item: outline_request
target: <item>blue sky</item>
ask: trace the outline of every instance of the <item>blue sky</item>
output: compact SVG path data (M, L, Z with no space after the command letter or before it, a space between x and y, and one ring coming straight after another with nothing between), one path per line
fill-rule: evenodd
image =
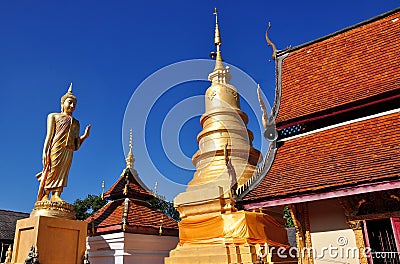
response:
M204 111L201 101L208 84L205 80L212 68L202 67L197 73L205 78L171 87L163 87L157 98L150 97L151 92L158 91L154 86L145 87L149 76L157 77L159 87L169 80L167 75L160 78L160 74L167 73L170 65L187 60L206 59L215 48L213 44L214 24L213 7L218 7L222 40L222 55L225 61L235 66L261 84L263 91L272 104L274 93L274 63L270 62L271 50L266 44L264 36L268 20L272 23L270 36L279 49L302 44L389 11L399 6L399 2L394 0L310 1L129 1L1 1L0 6L0 89L3 101L0 105L0 118L2 146L0 150L1 209L29 212L34 204L38 186L35 174L41 170L41 155L48 113L60 111L59 100L72 81L74 85L74 94L79 98L74 116L80 121L82 130L86 124L92 124L92 133L80 150L75 153L68 184L61 197L71 203L77 198L84 198L88 194L100 194L102 179L109 188L119 176L124 166L129 128L133 129L135 166L143 181L151 188L159 181L158 191L170 200L185 189L184 185L192 176L194 167L190 167L190 158L197 149L196 136L200 130L199 115ZM259 149L262 143L257 117L260 113L258 107L243 102L243 108L250 118L249 127L255 134L254 145ZM195 68L188 67L186 72L181 69L172 73L175 77L190 78ZM255 87L237 87L240 93L256 94ZM125 113L131 104L149 109ZM162 149L164 145L172 149ZM175 120L169 123L164 120Z

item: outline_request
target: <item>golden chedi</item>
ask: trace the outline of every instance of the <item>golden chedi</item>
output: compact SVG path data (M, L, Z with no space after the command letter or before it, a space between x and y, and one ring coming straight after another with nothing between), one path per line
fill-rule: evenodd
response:
M221 41L216 10L215 9L216 20L215 37L216 53L214 53L216 61L214 70L208 77L212 85L207 89L205 99L206 112L202 116L200 120L203 129L198 136L199 149L193 156L192 161L196 167L196 171L185 192L178 195L174 200L174 204L180 214L181 220L179 224L179 243L165 260L165 264L213 263L217 264L234 263L257 263L260 259L256 252L265 248L266 244L278 247L287 247L287 234L283 226L270 216L261 213L239 210L235 207L236 189L247 182L256 171L258 162L262 159L260 152L252 146L253 134L247 128L248 117L240 108L239 95L235 87L229 83L231 77L229 67L224 67L221 54Z
M198 136L199 150L192 156L192 161L196 168L193 179L188 185L187 190L176 197L174 201L182 217L203 213L235 211L233 198L236 187L245 183L252 176L261 157L261 153L252 146L253 134L247 127L248 117L240 108L240 99L236 88L230 84L231 75L229 67L224 67L221 54L221 40L217 15L215 11L216 16L215 39L216 50L214 54L216 61L214 71L207 76L212 85L207 89L205 99L205 111L200 120L203 129ZM229 173L226 156L229 156L230 163L234 173Z

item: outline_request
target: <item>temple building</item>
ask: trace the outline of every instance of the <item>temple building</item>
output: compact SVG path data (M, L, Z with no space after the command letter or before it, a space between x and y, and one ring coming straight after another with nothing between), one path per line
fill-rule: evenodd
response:
M164 263L164 258L168 255L169 251L175 247L178 241L178 226L177 222L163 213L153 208L148 202L155 197L140 179L137 172L134 167L134 157L132 151L132 135L131 133L130 144L130 149L126 159L126 167L118 179L110 189L104 193L104 199L110 200L107 204L93 215L87 219L89 235L87 241L87 250L89 255L89 259L92 264L125 263Z
M297 243L299 254L297 263L399 263L400 241L400 8L326 36L299 46L275 51L277 75L276 97L270 118L275 121L279 136L272 144L261 167L238 191L237 203L246 210L262 211L278 217L284 205L289 206L296 229ZM334 255L329 252L329 247L334 248Z

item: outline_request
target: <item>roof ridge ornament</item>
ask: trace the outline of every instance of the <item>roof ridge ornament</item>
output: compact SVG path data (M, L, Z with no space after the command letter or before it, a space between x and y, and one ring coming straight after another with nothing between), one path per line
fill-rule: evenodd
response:
M130 128L129 148L129 151L126 158L126 168L133 169L134 167L135 158L134 158L132 150L133 144L132 128L131 130Z
M271 122L269 118L268 120L268 113L264 102L261 95L261 89L259 84L258 83L257 92L258 98L260 105L260 107L263 113L262 117L262 121L265 131L264 130L264 135L267 140L271 142L276 140L278 138L278 134L275 127L274 122Z
M105 182L106 181L102 180L101 189L102 187L101 199L104 200L104 194Z
M126 228L128 224L128 219L129 203L129 198L125 198L124 203L123 213L122 222L122 228L125 233L126 229Z
M268 26L266 32L266 39L268 46L271 46L273 50L272 57L273 60L276 60L277 49L275 44L269 39L268 33L271 27L271 23L269 22L268 21Z

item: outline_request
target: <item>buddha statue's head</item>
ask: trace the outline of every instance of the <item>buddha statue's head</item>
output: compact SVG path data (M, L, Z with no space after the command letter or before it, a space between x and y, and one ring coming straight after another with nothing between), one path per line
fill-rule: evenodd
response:
M65 103L69 98L68 102L72 103L73 105L73 111L75 107L77 102L77 98L73 95L72 90L72 83L71 83L69 88L66 94L64 94L61 98L61 111L64 112Z

